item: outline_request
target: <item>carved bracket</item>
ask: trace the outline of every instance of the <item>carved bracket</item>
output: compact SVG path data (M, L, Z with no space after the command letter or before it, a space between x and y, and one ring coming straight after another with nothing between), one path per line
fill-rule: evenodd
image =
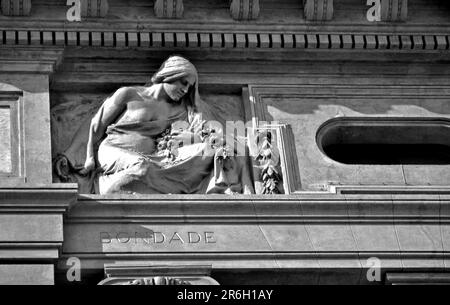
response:
M81 0L81 16L86 17L105 17L108 12L109 7L108 2L108 0Z
M320 21L331 20L333 17L334 8L333 10L333 0L303 0L304 9L304 13L306 20L315 21Z
M31 0L1 0L1 6L2 14L8 16L26 16L30 14L31 8Z
M257 19L259 15L260 9L260 7L259 0L231 0L230 3L230 12L233 19L238 20L248 20Z
M180 18L183 16L184 8L183 1L181 0L156 0L154 5L154 9L155 15L159 18Z
M381 0L381 20L384 21L405 21L407 18L407 12L408 0Z

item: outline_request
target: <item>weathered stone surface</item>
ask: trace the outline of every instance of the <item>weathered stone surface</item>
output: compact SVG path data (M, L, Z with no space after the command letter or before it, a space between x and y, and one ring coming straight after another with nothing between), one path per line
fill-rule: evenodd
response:
M396 223L395 228L401 251L443 251L443 243L440 226L436 224L434 225L423 225L417 224L413 225Z
M248 20L257 19L259 15L260 11L260 5L259 0L231 0L230 3L230 12L233 19L238 20Z
M31 0L1 0L1 10L3 15L12 16L25 16L30 14L31 8L32 7Z
M159 18L181 18L183 15L184 9L183 0L156 0L154 4L154 9L155 15Z
M333 0L304 0L303 2L305 19L310 20L316 21L327 20L331 20L333 17L333 10L334 12L333 4Z
M104 17L107 15L109 7L108 0L81 0L81 16L84 17Z
M12 75L4 74L0 74L0 82L6 84L11 84L17 88L17 92L22 92L23 96L19 98L12 104L16 109L15 115L21 117L23 121L11 121L15 129L15 133L17 140L12 143L13 147L15 162L17 163L12 165L18 169L14 176L26 178L29 183L51 183L51 156L47 154L50 153L50 129L49 112L48 77L45 75L22 75L18 74ZM28 107L21 108L22 104L26 104ZM41 127L36 129L36 124Z
M407 19L408 11L408 0L381 0L381 20L386 21L404 21Z
M5 173L9 173L12 171L11 154L11 128L10 109L5 107L6 108L0 108L0 172Z
M30 265L13 265L0 265L0 285L54 285L54 267L52 264Z
M40 241L53 242L62 242L63 238L62 233L62 215L37 215L4 215L0 214L0 242L36 242Z
M400 250L396 236L396 233L393 224L380 225L366 224L367 225L362 224L360 225L351 225L351 229L356 241L357 250L362 252L391 251L395 252Z
M322 85L320 91L314 90L315 86L306 86L301 89L295 89L291 87L269 89L268 87L254 90L252 96L258 96L258 92L268 92L272 90L271 97L263 98L256 101L258 117L264 121L276 121L291 124L294 135L302 187L306 189L315 189L321 185L346 184L377 185L383 184L406 185L426 185L430 183L436 185L447 185L449 180L445 178L449 172L449 165L445 164L437 165L422 164L412 165L381 165L373 164L367 165L361 164L345 165L334 161L327 157L319 148L316 138L318 129L325 121L338 117L375 117L379 118L396 116L429 118L438 116L448 118L450 113L450 109L439 101L429 101L426 94L418 97L420 88L412 89L410 93L404 90L399 94L406 96L409 102L398 101L396 106L392 107L392 100L385 98L390 95L396 95L398 91L394 88L384 87L382 95L367 87L364 98L341 99L339 94L347 94L361 90L365 86L354 87L348 91L338 86L327 87ZM328 95L331 90L335 93ZM261 109L257 106L260 101ZM275 98L275 92L279 95ZM416 92L414 97L412 91ZM367 100L372 100L368 104Z

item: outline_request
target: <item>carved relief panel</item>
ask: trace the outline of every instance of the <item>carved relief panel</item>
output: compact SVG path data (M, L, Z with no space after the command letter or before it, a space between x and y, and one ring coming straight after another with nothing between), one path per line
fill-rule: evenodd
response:
M252 116L258 129L267 129L288 128L290 134L281 139L280 155L288 165L282 166L283 178L293 181L293 191L301 190L324 191L335 185L448 185L450 169L449 156L450 146L445 135L450 117L448 102L449 89L445 86L432 88L425 90L420 86L404 87L400 86L342 85L307 85L289 86L259 85L249 87Z
M24 182L23 173L23 147L22 143L23 139L22 115L22 98L23 94L20 90L9 85L0 83L0 182L5 183Z

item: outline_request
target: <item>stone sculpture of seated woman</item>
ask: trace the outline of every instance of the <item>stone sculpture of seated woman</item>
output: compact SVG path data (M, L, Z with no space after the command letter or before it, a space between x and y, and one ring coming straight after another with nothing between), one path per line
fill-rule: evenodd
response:
M198 92L198 76L195 66L182 56L171 56L162 65L158 72L153 76L151 85L139 87L124 87L119 89L103 103L91 121L87 134L81 128L68 148L56 157L54 164L56 174L63 181L79 182L81 193L113 194L117 193L140 194L180 194L239 193L252 194L254 190L246 156L233 156L221 140L221 130L215 130L208 126L207 122L215 119L211 111L200 113L197 109L200 104L207 110L207 105L201 99ZM79 153L85 146L86 152L84 163L80 162Z

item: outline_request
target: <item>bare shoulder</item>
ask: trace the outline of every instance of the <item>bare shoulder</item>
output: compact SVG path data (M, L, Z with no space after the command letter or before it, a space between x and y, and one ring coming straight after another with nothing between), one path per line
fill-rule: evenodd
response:
M116 90L112 96L112 98L115 104L122 104L126 103L131 99L139 95L140 91L143 90L139 87L133 86L135 87L129 86L131 87L122 87Z
M142 90L143 87L135 86L129 86L125 87L122 87L115 91L114 95L119 96L123 96L139 94Z

